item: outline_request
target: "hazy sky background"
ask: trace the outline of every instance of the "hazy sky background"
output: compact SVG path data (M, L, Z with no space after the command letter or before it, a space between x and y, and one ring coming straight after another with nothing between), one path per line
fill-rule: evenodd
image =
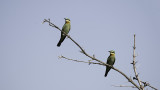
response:
M133 52L133 35L136 34L136 51L137 69L140 79L148 82L155 87L160 89L160 58L159 60L160 52L160 0L78 0L8 0L0 0L0 90L134 90L131 88L124 88L114 87L111 85L131 85L124 77L117 72L113 70L110 71L107 78L104 77L105 67L97 65L91 65L69 61L62 59L58 59L58 56L63 55L70 58L86 61L90 59L80 53L80 49L69 39L66 39L62 44L60 48L56 46L60 37L60 32L56 29L49 26L48 23L42 24L43 20L50 18L52 22L61 28L64 24L64 18L67 17L71 19L71 30L69 35L76 41L91 55L95 54L95 57L105 62L109 54L108 50L115 50L116 54L116 61L114 66L129 76L133 77L134 75L131 63L133 58L132 56Z

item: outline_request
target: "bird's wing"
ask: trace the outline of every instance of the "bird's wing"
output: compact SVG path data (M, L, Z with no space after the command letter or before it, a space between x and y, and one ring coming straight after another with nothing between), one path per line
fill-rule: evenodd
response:
M71 25L69 25L69 32L71 28Z
M107 60L107 64L114 65L115 61L115 57L113 57L109 56Z
M113 65L114 65L116 58L114 58L114 60Z

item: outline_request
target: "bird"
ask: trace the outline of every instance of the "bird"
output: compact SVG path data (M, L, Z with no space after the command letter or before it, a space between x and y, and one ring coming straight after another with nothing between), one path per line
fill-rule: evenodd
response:
M110 52L109 50L110 54L108 58L107 57L107 62L106 63L113 66L115 62L116 58L115 57L115 51L111 50ZM106 77L111 68L112 67L106 66L106 71L104 76Z
M71 28L70 21L70 19L68 18L63 18L65 19L65 23L62 28L61 37L57 45L59 47L60 47L62 42L63 42L66 37L66 35L65 34L67 34L68 34ZM64 35L64 31L65 33Z

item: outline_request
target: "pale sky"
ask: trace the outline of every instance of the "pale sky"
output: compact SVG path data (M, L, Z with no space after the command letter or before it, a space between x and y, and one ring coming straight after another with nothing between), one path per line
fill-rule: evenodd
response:
M142 81L147 81L153 86L159 89L160 87L160 73L159 71L160 67L159 63L160 49L160 0L78 0L9 0L0 0L0 43L0 90L136 90L132 88L115 87L111 85L131 85L124 77L114 70L111 70L106 78L104 77L105 67L97 65L91 65L69 61L62 59L58 59L58 56L64 55L69 58L87 61L90 59L78 51L80 50L70 39L66 39L62 44L60 48L56 46L60 37L60 31L49 26L48 23L42 24L43 20L50 18L52 22L61 28L64 24L64 18L70 18L71 22L71 30L69 35L76 41L91 55L95 54L95 57L105 62L109 54L108 50L115 50L116 54L116 61L114 66L130 77L134 77L134 75L131 63L133 59L132 55L133 53L133 35L136 34L136 52L137 70ZM153 90L149 86L147 90Z

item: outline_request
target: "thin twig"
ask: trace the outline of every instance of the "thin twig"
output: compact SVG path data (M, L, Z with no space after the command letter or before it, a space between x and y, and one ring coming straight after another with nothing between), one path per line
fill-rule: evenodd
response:
M140 87L135 83L134 83L132 79L131 79L126 75L122 72L111 65L105 63L99 60L92 56L91 56L85 52L85 50L74 40L67 34L64 32L59 28L57 26L50 22L50 19L46 20L45 18L43 23L48 22L50 26L54 27L61 31L62 32L72 41L81 49L82 53L93 60L94 60L100 63L106 65L104 66L109 66L110 67L114 70L120 73L121 74L130 82L137 88L140 90Z
M150 85L146 85L155 90L159 90L158 89L154 87L149 84Z
M137 73L135 63L136 65L135 59L136 55L135 57L135 48L136 50L135 41L135 37L136 35L134 33L134 40L133 53L133 61L132 65L133 63L133 67L135 75L135 76L139 84L141 89L144 90L144 89L141 83Z
M142 81L140 82L144 84L144 87L148 86L149 87L155 90L159 90L158 89L152 86L147 82L144 82Z
M73 61L78 62L86 63L91 64L96 64L106 66L104 64L100 63L91 62L91 60L88 60L88 62L79 60L71 59L63 56L59 56L59 58L62 58Z
M118 87L126 87L137 88L135 86L131 86L123 85L113 85L111 86Z

